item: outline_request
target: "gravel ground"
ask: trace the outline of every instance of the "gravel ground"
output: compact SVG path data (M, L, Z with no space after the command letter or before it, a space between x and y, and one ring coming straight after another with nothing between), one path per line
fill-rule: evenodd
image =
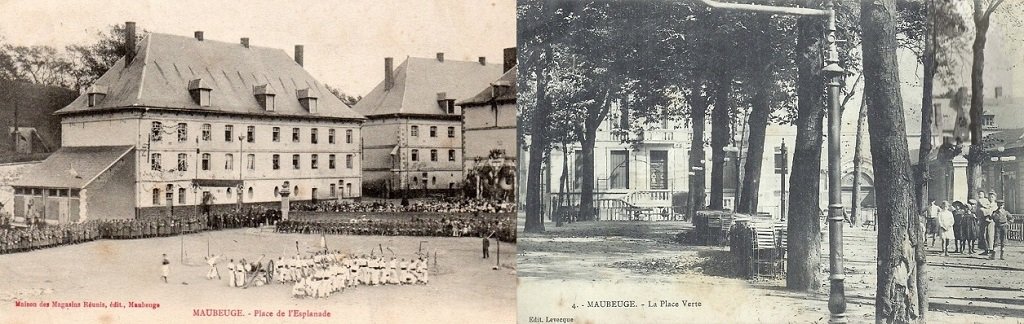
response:
M693 230L686 222L600 222L596 223L575 223L559 228L546 224L547 233L520 235L518 260L519 276L519 322L527 322L533 318L570 318L583 323L618 323L633 322L637 319L651 323L803 323L828 321L827 290L828 245L823 243L822 251L821 294L787 292L783 279L750 281L735 275L727 247L688 246L677 242L676 235ZM978 256L953 255L946 257L938 255L939 247L929 247L930 323L1018 323L1024 320L1024 245L1014 241L1007 248L1006 260L988 260ZM869 229L847 228L844 235L848 319L852 322L872 322L874 318L875 264L875 233ZM599 300L623 300L636 302L636 307L588 307L586 303ZM662 301L668 301L667 307L662 307ZM671 305L682 301L681 307Z
M177 237L114 241L107 240L30 252L0 256L0 323L158 323L157 318L167 319L169 323L275 323L290 322L313 323L444 323L456 320L468 322L514 322L516 279L514 269L515 244L501 243L501 270L491 270L496 262L495 244L492 239L491 259L480 259L480 238L440 238L361 236L327 236L328 248L355 253L370 253L370 249L391 248L399 258L411 258L422 244L423 250L437 255L437 266L432 268L429 285L368 287L364 285L324 299L295 299L290 296L291 286L278 284L242 289L228 287L225 280L205 280L207 268L203 260L209 244L212 254L224 254L226 258L254 260L263 255L274 259L295 254L296 241L302 251L319 249L320 235L280 234L245 229L188 235L184 237L185 262L181 262L181 239ZM17 307L14 300L34 302L79 302L83 307L64 308ZM241 317L210 317L194 316L195 309L241 309ZM168 254L171 264L170 284L161 282L159 266L162 252ZM330 318L287 317L289 310L330 311ZM109 306L118 301L127 305L128 301L159 304L158 308L114 308ZM256 317L257 310L284 311L285 317ZM85 308L85 301L106 303L109 308ZM219 268L224 274L226 264L222 261Z

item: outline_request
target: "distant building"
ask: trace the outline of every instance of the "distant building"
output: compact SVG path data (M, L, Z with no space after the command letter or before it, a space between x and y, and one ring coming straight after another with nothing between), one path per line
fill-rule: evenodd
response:
M509 48L504 51L504 74L474 96L455 104L462 107L464 146L464 170L467 180L467 184L473 186L466 192L472 192L475 196L508 199L515 199L517 147L517 131L516 52L515 48Z
M61 133L60 118L51 114L72 102L79 95L76 91L58 87L11 81L0 80L0 131L0 163L19 161L40 161L60 147L60 137Z
M418 192L459 189L463 180L463 161L462 112L455 102L459 99L472 97L480 91L480 87L494 81L502 75L502 65L488 64L483 57L477 62L446 60L443 53L438 53L435 59L410 57L395 69L392 58L385 58L384 80L355 105L354 109L368 118L362 129L369 135L363 138L364 162L362 166L367 190L380 195L392 195L406 189Z
M365 118L350 109L303 69L303 47L296 45L294 61L283 50L251 46L247 37L236 44L203 39L203 32L196 32L194 38L152 33L108 71L72 103L55 113L61 117L63 148L26 173L49 175L41 178L23 177L15 185L17 210L27 210L28 201L40 200L48 207L56 201L79 199L78 215L66 219L126 218L194 212L196 205L279 202L285 180L294 200L334 199L361 196L360 125ZM108 206L90 201L98 196L119 198L117 204ZM127 42L134 44L134 24L128 23ZM49 210L45 213L47 222L64 220Z

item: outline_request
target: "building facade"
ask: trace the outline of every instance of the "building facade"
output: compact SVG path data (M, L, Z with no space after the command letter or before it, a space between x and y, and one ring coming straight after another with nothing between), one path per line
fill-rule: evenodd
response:
M294 61L282 50L250 46L247 37L236 43L205 40L201 31L192 38L152 33L72 103L55 113L61 117L63 148L131 147L132 174L117 179L128 184L135 217L193 211L200 205L267 203L279 201L284 182L288 181L292 200L308 200L359 197L361 193L360 126L364 118L339 100L302 68L302 45L296 46ZM14 187L30 194L49 184L25 182ZM101 214L108 211L93 208L81 208L82 213ZM54 170L36 170L65 174L64 166L53 165Z
M408 190L419 192L460 189L464 179L463 166L464 157L462 109L454 103L459 99L471 97L477 93L481 84L488 84L501 76L501 65L489 64L482 57L476 62L445 60L443 53L438 53L435 59L409 57L399 66L393 67L393 58L385 58L384 80L355 105L354 109L368 118L362 130L371 135L364 138L362 149L365 157L362 167L367 190L385 196Z
M462 107L462 122L464 142L464 159L463 171L467 179L467 185L473 186L466 191L478 197L498 198L511 200L515 199L517 149L516 145L517 129L516 48L509 48L504 51L503 75L485 87L474 96L456 103Z

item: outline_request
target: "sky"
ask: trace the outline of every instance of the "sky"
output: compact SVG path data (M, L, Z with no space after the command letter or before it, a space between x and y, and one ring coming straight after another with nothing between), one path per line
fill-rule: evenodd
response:
M291 55L296 44L304 45L304 66L314 77L351 95L364 95L383 79L383 57L395 57L396 66L408 56L433 58L439 52L444 52L447 60L476 61L479 56L486 56L488 62L502 64L502 48L515 47L515 0L464 1L460 0L427 0L405 1L388 0L302 1L259 0L235 1L184 0L166 1L90 0L71 5L61 0L0 0L0 34L6 43L17 45L48 45L60 48L72 44L90 44L95 41L97 32L109 30L109 26L127 21L135 21L139 30L192 37L194 31L202 30L206 39L237 43L241 37L249 37L251 45L283 49Z

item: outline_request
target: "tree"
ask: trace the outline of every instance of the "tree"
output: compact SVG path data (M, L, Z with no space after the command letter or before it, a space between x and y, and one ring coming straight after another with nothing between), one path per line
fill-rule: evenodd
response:
M981 167L986 157L982 143L982 122L984 107L984 84L983 77L985 62L985 49L987 41L987 34L990 24L990 18L994 11L1002 4L1004 0L973 0L973 19L975 27L975 38L972 46L973 60L971 71L971 88L970 123L971 146L968 158L968 176L969 198L976 198L976 192L982 189L980 181L982 174Z
M37 84L70 88L74 88L75 82L72 75L73 67L71 62L53 47L49 46L18 46L6 45L4 50L9 57L13 66L14 80L22 80Z
M67 46L65 50L73 67L72 73L75 80L74 88L80 89L91 84L105 73L120 59L128 53L125 41L125 24L116 24L110 26L105 30L98 31L96 35L97 39L94 43L86 45L75 44ZM137 34L137 44L141 43L146 31Z
M870 135L878 212L877 287L875 300L876 322L899 323L917 322L919 317L919 304L928 300L920 300L917 291L915 249L910 228L917 226L916 209L913 205L913 182L910 176L910 166L909 151L907 147L896 52L896 26L897 16L895 0L862 1L863 55L864 59L865 91L868 108L868 124Z
M345 104L350 106L354 106L358 101L362 99L362 96L358 96L358 95L354 97L345 93L339 89L335 88L330 85L325 84L325 86L329 91L331 93Z
M820 285L820 280L817 275L820 269L820 235L819 182L821 166L821 153L823 133L824 101L824 78L820 71L824 63L822 53L818 50L822 46L821 35L825 34L821 17L799 17L797 21L796 63L798 76L797 91L798 96L796 125L797 129L796 141L793 147L793 159L790 183L799 185L791 187L789 193L789 205L787 221L789 249L788 253L786 287L793 290L816 291ZM806 5L819 5L813 0L808 0Z

